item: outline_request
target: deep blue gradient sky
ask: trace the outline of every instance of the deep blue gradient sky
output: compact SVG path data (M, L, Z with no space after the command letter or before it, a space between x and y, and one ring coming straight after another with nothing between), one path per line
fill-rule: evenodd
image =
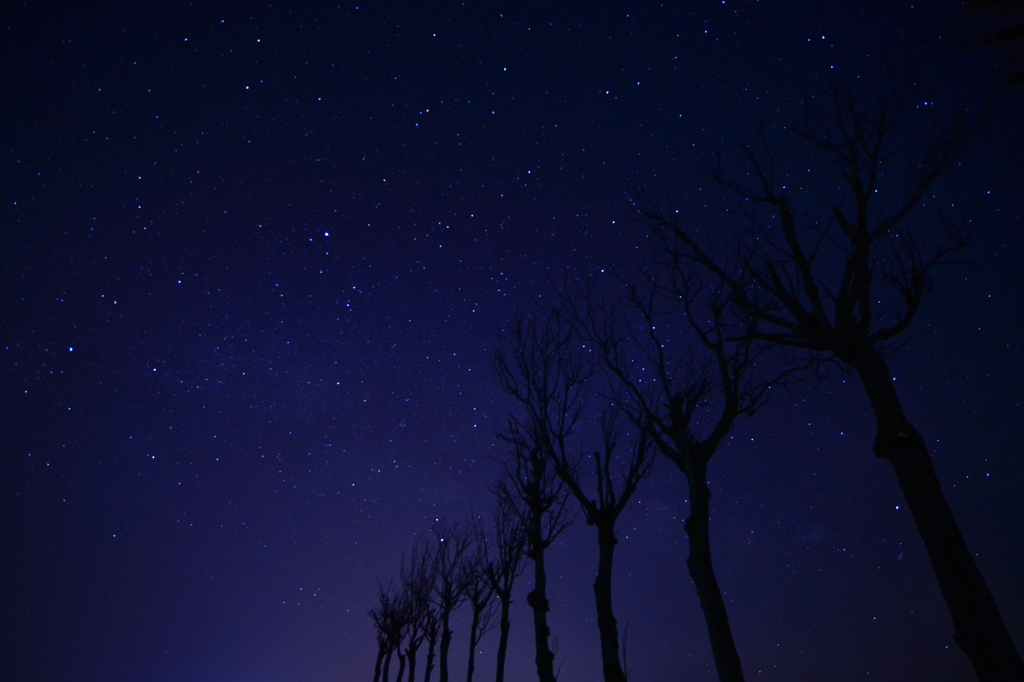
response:
M0 46L0 569L3 590L0 676L10 680L311 681L371 679L375 648L368 610L401 556L436 518L488 507L507 403L488 360L501 325L571 267L585 275L648 248L629 196L636 185L672 200L690 220L721 225L721 215L704 208L714 189L700 171L699 143L730 151L751 140L763 120L781 155L799 166L803 149L787 131L803 114L804 98L846 74L876 77L887 61L903 71L930 45L920 78L942 112L981 101L990 55L955 48L956 3L830 3L727 0L677 4L652 2L318 3L25 2L1 11ZM747 677L766 680L971 680L929 565L888 465L871 455L872 419L857 382L834 375L818 390L802 387L743 425L711 463L714 555ZM972 246L947 270L892 363L908 413L930 444L946 493L1017 642L1024 649L1024 362L1022 104L1020 92L1000 94L1001 108L934 200L967 207L982 225ZM628 629L628 661L636 681L714 679L704 623L685 568L683 479L662 461L622 520L615 581L617 616ZM563 681L598 679L600 665L590 586L597 557L591 529L578 522L550 552L552 620ZM523 682L533 677L525 577L515 608L508 679ZM493 675L494 632L482 642L477 675ZM466 626L456 626L453 671L463 676Z

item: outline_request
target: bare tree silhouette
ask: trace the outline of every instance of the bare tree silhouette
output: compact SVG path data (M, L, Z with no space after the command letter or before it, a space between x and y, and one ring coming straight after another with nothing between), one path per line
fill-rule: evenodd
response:
M435 570L434 557L427 546L418 542L411 550L408 561L403 557L399 572L399 579L401 584L403 607L409 611L405 640L407 644L405 653L408 663L409 682L415 682L417 654L424 640L429 638L431 620L436 620L436 615L430 602L431 593L435 578ZM429 643L431 658L437 630L436 625L433 629L435 636ZM429 680L429 671L426 676Z
M594 586L605 681L624 682L625 677L619 655L618 630L612 603L612 571L616 539L615 524L640 481L650 470L649 442L644 431L637 432L617 486L615 470L618 442L622 434L618 410L613 406L606 410L601 421L603 448L593 453L597 497L591 498L583 489L585 476L581 470L581 458L570 452L570 439L579 429L590 380L593 376L592 364L582 351L570 320L553 313L546 315L518 316L510 326L502 350L506 352L498 366L504 388L524 406L532 438L525 439L537 450L536 456L548 458L556 474L579 503L586 519L598 532L599 560Z
M510 624L510 609L512 601L512 591L515 581L525 569L524 555L527 542L526 528L522 522L523 512L513 506L517 499L507 491L508 481L504 477L495 488L495 503L491 525L492 537L488 536L481 523L476 526L477 543L485 548L484 553L483 572L500 604L499 627L499 643L497 651L496 682L503 682Z
M744 327L741 340L768 342L816 361L833 360L858 374L878 424L873 451L891 464L928 553L955 626L955 640L969 658L980 681L1024 680L1024 668L993 598L946 501L924 439L906 417L886 360L887 345L909 328L926 293L931 292L934 267L967 241L961 224L948 225L940 239L934 221L922 232L908 218L930 198L936 181L951 168L985 116L970 124L961 117L943 128L935 124L915 87L899 82L876 98L858 98L853 79L832 90L828 108L813 109L797 134L826 161L819 178L834 170L843 189L830 203L804 188L813 178L792 168L783 170L761 132L756 145L744 148L750 180L740 182L724 172L721 160L710 171L739 201L731 210L744 217L748 229L739 232L730 258L716 256L716 245L702 238L673 213L644 207L644 213L660 231L669 260L684 272L693 265L706 272L729 297L729 310ZM790 200L805 202L802 210ZM823 214L814 212L824 202Z
M369 611L369 615L374 622L378 651L374 675L374 682L382 681L388 682L391 658L400 648L404 630L408 620L408 612L403 608L401 597L394 592L391 585L387 587L378 585L378 605Z
M435 569L432 601L437 610L440 623L439 682L448 682L449 677L448 664L448 656L453 632L450 627L450 620L452 612L465 601L467 586L466 558L472 542L472 534L457 523L443 518L435 521L431 529L436 542L433 552Z
M424 674L424 682L430 682L433 669L437 642L439 638L441 626L441 622L438 611L432 604L424 613L424 627L425 639L428 645Z
M606 682L626 682L626 676L619 655L619 635L612 601L612 576L615 546L619 543L616 534L616 523L642 479L650 473L653 460L649 438L646 430L638 429L632 434L624 434L619 406L613 401L601 416L602 447L587 458L593 462L596 493L592 498L584 489L586 476L583 472L583 459L569 454L565 438L553 441L551 454L554 458L557 473L579 503L587 523L596 528L599 549L598 568L593 586L601 646L603 674ZM627 455L623 462L617 452L622 435L632 435Z
M593 350L616 390L617 401L634 425L685 475L688 487L689 514L684 526L691 550L686 563L703 610L719 680L734 682L743 680L742 664L734 642L725 604L713 567L710 539L710 490L707 479L708 463L738 418L752 415L764 404L770 386L784 378L790 371L782 365L771 378L757 378L754 371L766 344L749 340L729 341L723 316L727 300L720 291L706 289L695 275L679 267L668 270L670 277L661 281L648 274L642 286L630 281L618 281L624 290L623 302L608 302L595 293L594 285L563 288L563 299L584 344Z
M476 517L473 517L474 543L471 554L467 555L465 566L466 572L466 600L472 611L469 638L469 655L467 667L467 682L472 682L475 669L475 658L476 648L483 636L497 625L495 593L486 573L487 557L487 544L480 542L481 538Z
M518 316L492 358L502 388L519 403L523 414L510 416L507 428L500 436L511 448L504 462L506 482L498 491L506 497L510 508L522 513L521 522L527 533L527 555L534 564L534 587L526 599L533 611L537 671L540 682L555 682L554 654L549 644L550 630L547 623L549 604L546 591L545 552L552 542L572 521L566 504L568 491L555 473L551 454L551 442L569 437L577 424L582 412L586 377L570 346L571 338L556 327L539 328L534 324L526 328L522 316Z

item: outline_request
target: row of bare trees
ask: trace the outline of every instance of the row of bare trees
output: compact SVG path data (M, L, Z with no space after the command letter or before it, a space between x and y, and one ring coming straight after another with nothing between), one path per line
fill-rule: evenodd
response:
M379 587L378 604L368 612L376 630L378 649L373 682L389 682L392 658L397 657L399 666L395 682L416 682L417 652L426 645L426 658L421 680L430 682L437 659L439 682L449 681L449 653L453 635L451 619L455 610L465 605L471 609L467 682L473 682L476 647L483 635L496 627L500 630L497 681L502 682L509 629L513 585L523 570L525 534L518 514L499 496L489 529L475 516L463 525L443 518L434 522L427 537L417 543L401 561L397 581Z
M989 113L961 114L943 126L921 109L922 95L909 79L870 99L859 99L855 79L834 88L824 108L809 108L806 122L794 131L819 160L824 183L793 172L761 136L757 145L742 148L748 170L742 180L728 173L720 160L709 168L710 175L736 199L727 209L743 221L725 245L657 206L646 205L643 212L660 237L661 258L673 290L685 301L694 284L710 283L712 310L722 310L726 342L734 348L763 348L787 359L798 371L832 363L858 376L876 420L875 456L890 462L930 559L954 626L954 640L969 658L980 681L1024 680L1024 666L984 579L946 501L926 443L904 412L887 360L896 340L910 328L926 295L934 289L935 268L968 243L970 221L922 210L927 203L935 204L936 183L955 165ZM820 189L831 180L841 188L832 199L824 199ZM723 675L720 663L720 679L742 679L741 674Z
M429 615L414 629L411 615L392 623L375 609L384 680L392 651L413 675L417 636L428 641L427 682L439 631L441 682L446 682L450 612L465 600L474 605L468 675L472 678L474 645L491 624L490 605L497 594L503 608L498 680L502 675L512 585L524 554L534 566L533 587L526 599L533 613L537 674L541 682L555 682L544 553L577 511L595 530L599 553L594 592L605 682L626 682L627 672L611 595L617 520L659 454L684 473L689 511L684 527L690 544L687 566L704 615L719 680L742 682L742 666L712 562L708 470L712 457L738 419L754 416L775 388L810 376L822 380L831 364L858 375L877 422L874 453L891 464L932 563L954 625L954 637L983 682L1024 681L1024 665L946 501L924 439L905 415L886 358L910 327L944 259L967 243L966 224L921 210L933 201L937 183L956 163L986 114L938 125L911 81L896 82L890 90L867 99L859 97L855 80L837 86L794 132L817 162L810 176L774 152L766 134L741 151L746 171L732 175L724 157L713 157L707 172L730 199L721 207L741 221L736 229L704 230L655 202L640 199L641 215L653 229L656 247L648 261L593 280L570 279L558 288L557 303L517 316L505 330L493 362L502 388L518 405L500 436L508 445L502 481L496 488L496 529L506 523L514 543L495 530L489 546L482 532L460 534L454 527L435 526L435 548L415 550L408 565L430 565L423 589L402 570L402 591L382 590L380 609L412 600L422 606L395 608Z
M766 346L756 340L729 341L726 336L723 293L707 290L694 278L661 281L654 276L642 281L615 280L612 292L602 291L598 282L562 286L560 304L539 313L518 317L510 326L494 360L502 386L522 406L507 431L517 476L540 483L549 480L549 499L558 499L558 488L565 487L597 534L598 565L593 586L605 682L626 682L626 671L612 599L612 576L617 521L642 480L651 472L656 453L662 454L685 475L690 511L684 527L691 547L687 566L703 610L721 679L742 679L740 660L730 631L724 600L714 575L710 541L710 490L706 474L710 459L739 417L751 415L764 403L770 386L783 381L790 372L785 364L772 373L755 371ZM543 682L555 680L545 664L550 655L537 627L538 675Z

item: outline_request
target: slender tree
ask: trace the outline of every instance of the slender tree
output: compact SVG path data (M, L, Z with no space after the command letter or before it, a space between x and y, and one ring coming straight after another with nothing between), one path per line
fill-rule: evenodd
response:
M481 527L477 528L477 542L486 546L486 560L482 570L500 603L499 628L499 643L497 651L496 682L504 682L504 673L510 624L510 609L512 601L512 591L515 581L522 573L525 567L524 556L527 540L526 528L521 520L525 514L515 506L519 498L509 493L507 478L503 478L495 488L495 504L492 520L492 541L488 542L488 536Z
M585 372L571 346L572 336L553 321L545 327L520 315L513 322L508 334L502 337L493 358L493 365L502 388L519 403L522 414L509 417L507 429L500 436L511 448L503 464L508 483L502 492L509 497L511 508L522 511L521 523L527 530L527 555L534 567L534 586L526 599L533 612L537 672L540 682L555 682L554 654L549 644L550 630L546 619L550 608L546 590L545 551L571 521L567 504L567 490L554 471L550 444L555 439L568 437L575 429L582 414L586 379Z
M416 667L418 650L429 633L429 621L433 616L430 598L435 578L434 572L435 568L434 558L427 545L417 543L411 551L408 561L403 558L399 573L405 607L410 611L405 640L407 644L405 653L408 663L409 682L415 682Z
M396 649L396 654L399 660L399 669L396 678L396 682L402 682L406 666L406 656L403 652L400 645Z
M472 543L472 534L456 522L440 519L433 524L432 530L436 543L433 551L435 570L435 580L432 595L432 601L437 610L440 622L439 682L449 682L448 658L453 632L450 627L451 613L466 600L467 572L466 565L467 555Z
M742 664L733 637L725 603L714 572L710 539L710 491L707 475L709 461L739 417L753 415L763 404L770 386L790 374L784 365L769 379L755 379L754 370L765 344L748 340L728 341L723 316L727 300L718 292L705 289L694 276L677 268L667 282L648 276L642 285L624 281L626 304L609 303L595 296L593 288L566 289L565 299L583 343L594 351L619 394L618 401L636 428L640 429L655 447L683 473L688 487L689 512L684 527L689 541L688 569L703 611L719 680L734 682L743 680Z
M890 463L927 550L955 627L954 639L969 658L980 681L1024 681L1024 667L993 598L946 501L924 439L905 414L885 357L890 343L909 328L925 295L932 290L932 272L945 256L966 243L962 231L953 228L941 239L936 236L936 220L928 230L916 230L910 215L931 199L936 181L953 166L978 125L958 120L929 138L925 136L931 121L921 107L922 96L913 87L898 85L874 100L860 101L850 83L833 90L830 109L813 111L797 134L827 161L819 176L835 169L844 191L815 218L814 194L800 189L813 180L809 175L799 181L779 168L762 135L756 146L743 148L749 167L748 182L736 181L723 172L721 162L711 169L715 178L740 199L734 210L745 217L749 229L739 234L734 258L720 258L714 246L669 213L653 210L644 211L662 233L669 260L680 268L695 265L714 277L729 296L730 309L746 327L741 337L803 352L813 359L833 359L857 374L872 407L877 426L874 454ZM924 116L907 125L907 118L916 114Z
M594 469L595 496L591 497L584 489L586 476L582 472L582 462L571 455L564 439L553 442L551 455L554 459L556 472L579 503L587 523L596 528L599 551L598 568L593 586L600 639L604 680L608 682L626 682L626 676L619 654L619 634L612 601L612 577L614 553L617 544L616 523L642 479L650 473L653 461L650 443L645 429L637 429L633 435L628 454L623 464L617 452L620 439L623 435L619 408L614 401L601 417L602 448L591 455ZM616 474L616 464L621 464Z
M475 669L475 658L476 648L483 636L496 626L496 607L494 590L486 574L487 546L481 543L479 533L475 533L475 544L472 554L467 557L466 568L466 600L471 609L471 621L469 635L469 649L467 669L467 682L472 682ZM474 530L479 525L474 517Z
M382 681L388 682L391 659L400 646L408 615L402 607L400 596L395 594L391 586L378 585L378 606L369 611L369 615L373 621L377 632L378 653L374 673L374 682Z
M436 652L436 648L440 633L441 623L438 611L432 604L426 610L424 614L424 625L425 639L427 643L427 651L423 682L430 682L432 674Z
M382 613L376 608L370 610L369 614L375 625L375 637L378 649L374 669L374 673L373 682L378 682L381 678L383 661L389 650L389 643L386 631L382 626L383 622Z

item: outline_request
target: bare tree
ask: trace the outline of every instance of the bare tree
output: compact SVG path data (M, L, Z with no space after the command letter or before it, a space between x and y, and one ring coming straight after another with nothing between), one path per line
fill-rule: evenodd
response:
M466 600L472 611L469 638L469 649L467 669L467 682L472 682L475 669L475 658L476 648L483 636L496 626L496 615L495 592L486 573L487 559L487 545L481 541L477 520L474 516L473 521L474 535L474 544L473 553L466 558Z
M612 577L614 553L617 544L616 523L642 479L650 473L653 460L650 444L646 430L640 428L634 432L624 463L619 462L618 447L623 432L619 407L613 402L601 417L602 448L593 452L589 459L593 461L596 493L592 498L584 489L586 477L582 471L582 460L569 454L566 439L559 439L552 443L552 454L555 464L555 470L579 503L587 523L596 528L599 549L598 568L593 586L601 647L604 682L626 682L626 676L619 655L619 639L612 598Z
M431 604L424 613L423 626L424 627L425 639L428 645L424 673L424 682L430 682L433 669L437 642L439 638L441 627L441 623L438 610Z
M430 600L435 578L435 567L434 558L427 545L417 543L412 550L407 561L403 558L399 574L402 590L404 608L409 609L409 615L405 640L407 642L405 654L408 662L409 682L415 682L417 655L419 649L425 639L429 639L431 619L436 620ZM435 638L430 643L431 657L437 629L434 627Z
M500 603L499 630L499 643L497 651L496 682L504 682L504 673L510 624L510 608L512 601L512 591L515 581L525 569L524 554L527 542L526 528L522 522L523 512L515 506L516 498L508 493L508 481L504 477L495 488L495 504L492 520L493 542L489 540L482 527L477 527L477 542L486 547L483 571Z
M750 169L748 182L735 181L718 165L711 170L718 181L738 197L737 210L750 228L739 234L733 258L716 258L715 246L670 214L653 209L644 211L660 230L669 256L679 267L695 265L712 276L729 296L730 310L746 326L742 338L796 350L815 360L834 360L858 374L878 424L873 451L891 464L928 553L955 626L954 638L969 658L980 681L1024 680L1024 667L989 590L947 504L924 439L906 417L885 358L889 344L910 327L925 294L931 291L933 269L945 256L966 243L962 232L953 228L937 239L934 221L929 231L918 231L908 218L930 198L935 183L954 163L978 126L960 119L927 138L928 117L914 120L912 128L903 121L921 111L922 96L912 87L896 84L886 94L869 101L860 100L849 83L833 90L830 109L813 111L797 134L827 161L817 176L836 170L843 191L816 216L813 192L801 190L813 177L782 172L762 135L756 146L743 148ZM802 209L791 203L791 195L806 203Z
M402 682L405 670L406 664L406 656L403 652L400 645L396 649L396 654L399 660L399 669L396 678L396 682Z
M703 611L719 680L734 682L743 680L742 666L729 623L727 611L713 568L710 538L710 489L707 478L708 463L739 417L752 416L764 403L770 386L790 374L783 365L769 378L756 378L754 370L766 344L745 339L729 342L723 316L727 301L720 291L706 290L692 274L676 267L668 281L660 282L649 276L643 287L624 281L626 303L609 303L597 297L592 287L565 288L564 297L584 344L594 351L616 389L619 404L654 447L682 471L688 484L689 514L684 526L690 546L687 566Z
M437 610L440 623L439 682L448 682L449 677L448 664L448 656L453 632L450 627L451 613L466 600L467 576L466 565L467 553L472 543L472 534L456 522L440 519L433 524L432 530L436 543L433 553L435 570L434 574L435 580L432 595L433 604Z
M378 585L378 606L368 612L375 625L378 650L374 674L374 682L382 681L388 682L391 659L395 652L399 650L408 615L402 606L400 596L395 594L391 586Z
M499 436L511 446L504 464L507 481L499 493L508 497L510 508L522 511L521 522L527 530L527 555L534 564L534 587L526 599L533 611L537 671L540 682L555 682L554 655L549 644L550 631L547 622L549 607L546 591L545 551L571 521L566 504L568 492L555 473L550 453L552 441L568 438L576 427L582 413L586 379L585 372L571 346L572 336L553 321L545 326L519 315L492 358L502 388L519 403L523 414L510 416L506 431Z
M390 641L388 635L387 620L390 616L386 610L390 606L382 599L380 605L370 610L368 614L374 623L375 629L375 637L378 648L374 669L374 675L373 682L379 682L382 674L382 667L385 657L389 655L390 647Z

